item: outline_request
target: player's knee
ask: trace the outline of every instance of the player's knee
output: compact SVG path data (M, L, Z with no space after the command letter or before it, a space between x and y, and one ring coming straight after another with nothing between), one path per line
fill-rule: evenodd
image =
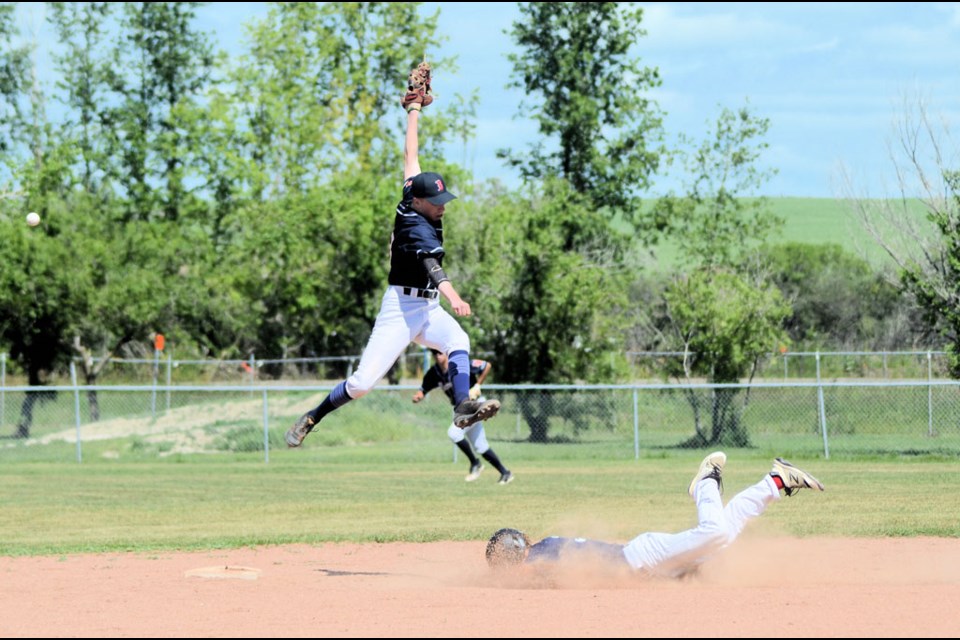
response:
M703 522L699 525L700 533L704 536L706 545L715 546L721 546L727 544L730 534L725 522L721 521L711 521L707 522Z
M445 353L450 354L457 351L464 351L469 354L471 346L469 337L466 333L461 331L459 335L452 336L443 349Z
M376 382L363 376L355 374L346 381L346 391L350 398L355 400L361 398L372 390Z
M459 443L465 439L464 430L455 426L456 425L451 424L447 431L448 436L453 443Z

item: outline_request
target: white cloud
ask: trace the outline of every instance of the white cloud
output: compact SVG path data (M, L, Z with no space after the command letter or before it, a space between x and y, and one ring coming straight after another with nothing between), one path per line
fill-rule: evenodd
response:
M819 53L833 51L839 47L840 41L839 37L834 37L828 40L800 47L794 50L793 53L803 54L806 53Z
M759 17L757 13L748 9L742 13L705 10L701 7L693 8L670 4L654 4L644 6L643 28L647 31L647 37L643 40L644 48L648 46L657 49L686 49L733 45L744 46L756 45L760 41L776 41L781 42L798 38L802 32L787 23Z

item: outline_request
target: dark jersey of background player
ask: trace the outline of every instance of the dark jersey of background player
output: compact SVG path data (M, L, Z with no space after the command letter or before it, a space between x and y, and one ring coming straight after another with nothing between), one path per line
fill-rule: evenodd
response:
M453 404L455 400L452 382L449 375L449 368L443 369L440 363L436 363L426 372L422 380L421 389L425 395L434 389L439 387L448 397ZM478 378L489 365L486 361L478 359L473 359L470 363L470 385L471 387L477 384Z
M482 422L478 422L466 429L461 429L452 424L448 431L448 437L466 456L470 464L470 470L465 479L470 482L478 479L483 468L477 454L494 466L501 473L498 484L509 484L513 479L513 473L504 466L498 456L489 445ZM420 388L413 398L413 402L417 403L423 399L425 395L434 389L441 388L456 407L455 395L448 358L438 350L431 350L436 363L424 375ZM470 360L469 379L471 397L480 397L480 386L491 372L492 368L488 362L480 359ZM472 395L476 390L477 396Z

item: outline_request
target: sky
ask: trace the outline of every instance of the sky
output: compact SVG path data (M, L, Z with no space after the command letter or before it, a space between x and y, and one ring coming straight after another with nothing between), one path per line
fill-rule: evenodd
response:
M658 68L664 83L650 95L665 113L664 125L671 141L680 133L702 140L723 106L735 110L748 102L753 112L772 121L766 140L770 145L759 166L779 172L756 195L833 198L841 194L841 166L853 177L859 192L874 196L893 195L894 171L889 149L895 140L894 125L907 100L923 99L933 112L955 122L960 115L960 3L638 3L644 9L643 26L647 33L634 48L643 65ZM439 32L446 40L437 52L426 51L428 58L456 57L459 70L436 68L433 81L439 104L456 94L480 93L476 140L469 146L448 149L452 160L465 163L479 180L498 178L511 187L519 184L518 176L495 157L498 148L523 149L536 135L535 123L518 115L521 91L505 89L512 70L506 56L515 49L507 32L520 15L515 3L427 2L421 7L426 14L440 9ZM242 50L243 24L267 11L265 3L212 3L198 10L198 27L211 33L218 46L233 54ZM660 194L679 185L669 175L654 180L654 190ZM20 11L21 27L38 24L36 8Z

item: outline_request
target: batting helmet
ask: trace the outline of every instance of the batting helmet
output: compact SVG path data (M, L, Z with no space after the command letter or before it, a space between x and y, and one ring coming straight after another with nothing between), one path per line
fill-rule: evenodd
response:
M489 566L493 568L512 566L521 564L525 559L529 550L530 544L529 538L521 531L509 528L504 528L495 532L488 542L485 555Z

